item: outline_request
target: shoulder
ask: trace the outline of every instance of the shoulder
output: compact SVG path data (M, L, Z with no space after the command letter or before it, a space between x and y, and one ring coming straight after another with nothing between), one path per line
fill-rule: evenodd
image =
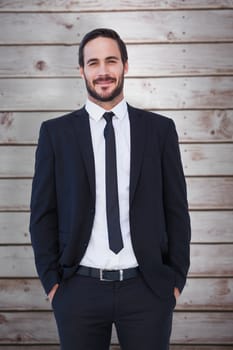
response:
M128 106L128 110L130 115L139 117L140 118L146 122L144 123L148 123L150 127L157 129L155 130L160 130L166 132L170 127L174 127L175 126L174 122L170 117L154 112L148 111L130 106L129 104Z
M68 113L64 115L60 116L50 119L43 121L42 125L42 129L43 127L49 129L47 130L59 129L70 125L72 120L75 118L77 118L81 115L85 113L85 111L84 106L82 109L76 110Z

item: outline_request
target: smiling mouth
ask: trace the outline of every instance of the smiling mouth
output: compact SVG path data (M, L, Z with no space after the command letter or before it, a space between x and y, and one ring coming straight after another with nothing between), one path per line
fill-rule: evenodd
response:
M115 82L117 80L113 78L99 78L95 80L94 79L94 84L104 85L108 85Z

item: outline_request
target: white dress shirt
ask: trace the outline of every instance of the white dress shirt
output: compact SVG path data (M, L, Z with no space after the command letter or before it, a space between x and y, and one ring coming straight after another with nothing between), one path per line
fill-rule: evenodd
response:
M90 240L86 251L79 265L111 270L129 268L138 266L138 264L133 250L130 233L129 214L129 192L130 170L130 128L128 112L126 101L123 100L111 110L114 114L112 121L115 133L117 166L118 191L119 199L120 222L124 248L117 254L111 251L109 247L107 226L106 207L105 161L105 145L104 130L106 122L102 115L107 111L89 100L86 101L86 109L89 115L91 134L94 154L96 185L96 207L94 222Z

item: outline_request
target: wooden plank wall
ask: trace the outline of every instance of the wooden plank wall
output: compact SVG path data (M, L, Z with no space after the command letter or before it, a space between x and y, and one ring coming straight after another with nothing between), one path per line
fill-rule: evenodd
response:
M191 252L191 265L187 286L176 308L171 343L171 350L233 350L233 138L233 0L127 0L105 0L83 1L60 0L54 1L0 0L0 212L0 348L7 350L25 349L32 350L58 350L58 338L49 303L36 276L28 231L29 203L35 149L41 121L80 107L85 101L83 84L78 74L77 47L83 34L96 27L105 26L117 30L128 44L130 69L126 82L126 95L129 102L139 107L160 112L173 118L177 126L188 189L189 203L193 230ZM118 349L116 337L113 333L112 349Z

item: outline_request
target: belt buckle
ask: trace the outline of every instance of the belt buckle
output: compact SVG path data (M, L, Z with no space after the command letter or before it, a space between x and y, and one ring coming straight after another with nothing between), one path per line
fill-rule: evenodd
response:
M102 269L100 269L100 281L115 281L113 280L104 278L103 276L104 270ZM123 270L121 269L117 271L119 271L119 281L123 281Z
M103 274L104 270L102 269L100 269L100 281L111 281L109 279L105 279L103 276Z

